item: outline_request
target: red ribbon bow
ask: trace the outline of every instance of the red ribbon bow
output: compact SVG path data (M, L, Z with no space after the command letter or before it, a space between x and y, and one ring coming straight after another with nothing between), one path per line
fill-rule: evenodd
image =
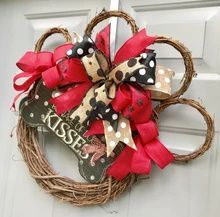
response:
M138 132L138 135L134 139L137 148L137 152L128 147L125 148L112 165L108 170L107 174L112 176L119 180L123 179L128 173L145 174L149 174L151 167L151 160L155 162L160 168L163 168L175 159L173 156L158 139L158 131L157 126L155 122L151 120L152 110L151 95L149 90L144 91L144 90L137 87L135 88L129 85L129 87L125 89L123 86L118 91L115 99L112 103L113 108L118 112L120 111L125 117L128 116L133 125L132 130Z
M54 104L56 108L56 112L59 114L69 111L80 104L87 91L89 90L92 85L92 82L90 81L80 60L75 58L71 58L73 59L66 59L58 64L57 66L50 69L44 74L43 79L47 79L48 83L45 83L47 87L52 88L62 84L62 85L66 84L71 84L71 87L67 89L64 93L57 97L50 99L50 103ZM57 76L53 76L54 73ZM61 71L62 73L59 72Z
M15 97L13 103L12 107L15 108L15 103L19 96L23 93L28 90L33 83L41 77L41 73L45 70L49 68L53 65L53 54L50 52L41 52L35 53L37 52L28 51L30 52L26 52L24 56L16 63L17 67L22 70L22 72L14 76L13 81L13 85L15 90L19 91L23 91ZM28 78L21 84L17 84L17 81L22 78Z
M60 86L68 85L70 86L64 93L57 97L50 99L50 103L54 104L56 108L56 112L59 114L66 112L79 105L88 90L92 84L88 77L80 59L74 58L70 59L66 58L66 53L69 49L73 47L73 44L66 44L56 48L54 52L54 61L58 63L51 68L45 71L42 75L45 85L49 88L54 88Z
M60 59L65 57L66 55L66 50L68 50L71 46L72 48L72 44L64 44L55 49L54 55L52 52L41 51L37 52L35 52L29 51L25 53L23 57L16 63L17 67L22 70L22 72L14 76L13 81L13 85L15 90L19 91L23 91L15 97L12 107L16 108L15 107L15 103L19 96L23 93L28 90L33 83L42 77L44 81L47 86L48 87L52 86L51 81L51 77L48 76L48 70L57 68L56 67L56 62ZM53 70L54 73L53 73L52 77L56 80L62 76L58 70ZM21 79L25 79L23 78L27 78L23 83L19 84L17 84L18 80Z
M57 97L50 100L50 103L54 103L57 107L57 110L59 114L69 110L74 107L80 104L82 98L89 87L90 87L91 83L79 59L66 59L66 52L74 45L69 43L57 47L54 51L54 53L50 52L31 52L33 51L26 52L24 56L16 63L17 67L24 71L14 76L13 81L14 90L23 91L15 97L13 103L12 107L15 108L15 103L19 96L29 89L32 84L39 79L42 78L45 85L49 88L53 88L70 84L75 84L75 86L70 88L70 89L60 96ZM29 78L21 84L17 84L18 80L22 78Z

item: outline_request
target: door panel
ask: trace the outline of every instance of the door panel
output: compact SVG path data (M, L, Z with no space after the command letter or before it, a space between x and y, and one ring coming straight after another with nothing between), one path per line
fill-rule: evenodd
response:
M130 13L136 20L139 27L147 27L148 33L154 35L162 35L172 37L177 39L184 43L191 51L196 71L199 74L193 80L189 89L183 97L195 99L204 105L215 119L216 134L212 149L203 156L196 160L187 164L174 164L162 171L156 168L154 168L151 174L151 178L131 191L129 211L130 216L134 215L136 211L135 207L140 207L139 214L141 216L147 215L152 216L185 216L189 217L204 216L218 216L219 208L216 203L220 200L219 187L213 183L220 181L220 176L218 171L220 164L218 157L219 153L219 148L218 144L219 136L219 104L215 102L219 97L220 80L219 69L219 58L220 41L215 38L220 36L220 32L218 26L220 23L220 1L193 1L189 2L185 1L129 1L121 0L122 9ZM161 114L161 118L159 123L160 129L160 138L169 149L175 152L183 154L191 152L197 149L204 140L206 126L201 116L195 112L193 108L181 105L177 105L169 108ZM184 69L183 63L179 54L170 47L166 45L155 45L151 47L156 50L158 64L164 65L174 70L175 74L173 85L174 90L179 88ZM124 22L120 20L119 24L121 31L129 31ZM118 38L117 44L120 46L126 37Z
M9 111L10 105L15 94L12 88L12 78L17 70L15 63L27 50L32 50L36 41L42 33L49 28L56 26L67 27L71 34L74 30L82 35L88 21L104 8L109 9L109 2L101 0L89 1L84 0L78 1L29 1L20 0L16 1L0 1L0 20L2 29L4 29L1 34L1 57L2 63L0 67L1 75L1 95L1 111L0 115L1 125L1 138L3 142L0 153L0 216L4 217L37 216L60 216L56 213L54 214L55 207L62 203L45 193L40 188L31 177L17 147L15 131L13 131L13 137L9 138L12 128L16 125L17 119L17 113L12 113ZM62 170L61 174L80 179L77 170L72 169L77 167L76 160L68 148L60 144L53 137L49 144L46 142L44 149L46 155L51 163L58 172ZM62 36L58 35L54 35L47 40L43 48L51 50L59 44L64 42ZM69 207L68 210L73 216L75 207ZM50 140L48 133L44 132L46 141ZM104 24L99 26L100 29ZM65 204L63 209L65 211Z

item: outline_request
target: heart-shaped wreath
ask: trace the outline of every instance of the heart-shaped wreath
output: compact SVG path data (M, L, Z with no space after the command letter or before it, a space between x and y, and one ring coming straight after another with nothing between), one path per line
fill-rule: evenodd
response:
M24 92L28 91L29 95L22 100L19 107L20 115L17 131L19 147L32 176L43 189L62 200L70 202L78 206L104 203L122 193L136 181L139 175L150 173L152 161L162 168L174 161L188 161L201 155L210 147L214 134L214 125L212 119L205 109L196 101L179 97L188 89L195 73L190 52L181 42L165 37L157 37L147 36L145 28L139 31L133 19L127 14L121 11L103 11L90 22L86 28L84 37L78 37L78 41L73 44L71 37L66 29L60 28L53 28L43 34L36 44L34 52L27 52L16 64L23 71L14 77L14 88L21 92L15 98L13 105L19 96ZM173 104L185 104L193 107L201 113L207 124L207 133L205 142L199 149L192 153L185 155L179 155L171 152L159 141L156 120L164 109ZM79 170L81 174L89 183L80 183L59 175L53 170L42 152L37 139L37 126L46 126L53 133L75 153L79 161ZM154 43L165 43L174 47L182 55L185 67L185 72L182 82L182 86L171 95L171 88L172 70L162 66L156 66L155 52L146 47ZM134 36L126 41L116 54L114 60L110 61L109 41L110 25L97 34L95 43L91 38L92 29L101 21L112 16L123 17L130 25ZM44 41L53 33L61 33L68 42L56 48L53 52L41 51ZM153 110L152 105L152 99L161 101ZM27 78L23 84L17 84L17 80L21 78Z

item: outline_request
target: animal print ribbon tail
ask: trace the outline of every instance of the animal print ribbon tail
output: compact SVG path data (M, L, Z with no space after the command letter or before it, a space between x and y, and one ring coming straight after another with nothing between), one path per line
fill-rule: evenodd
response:
M107 157L109 157L119 142L122 142L133 149L137 150L137 149L132 137L132 133L129 120L120 115L119 118L117 131L115 132L109 122L105 120L103 122L105 135L107 152Z

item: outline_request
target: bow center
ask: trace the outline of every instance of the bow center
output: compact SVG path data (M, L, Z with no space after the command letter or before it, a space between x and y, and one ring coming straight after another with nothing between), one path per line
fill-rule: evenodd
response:
M96 102L102 102L106 105L107 105L115 98L116 90L116 85L113 79L109 80L107 76L106 78L100 81L98 86L94 91L94 95L96 99Z

